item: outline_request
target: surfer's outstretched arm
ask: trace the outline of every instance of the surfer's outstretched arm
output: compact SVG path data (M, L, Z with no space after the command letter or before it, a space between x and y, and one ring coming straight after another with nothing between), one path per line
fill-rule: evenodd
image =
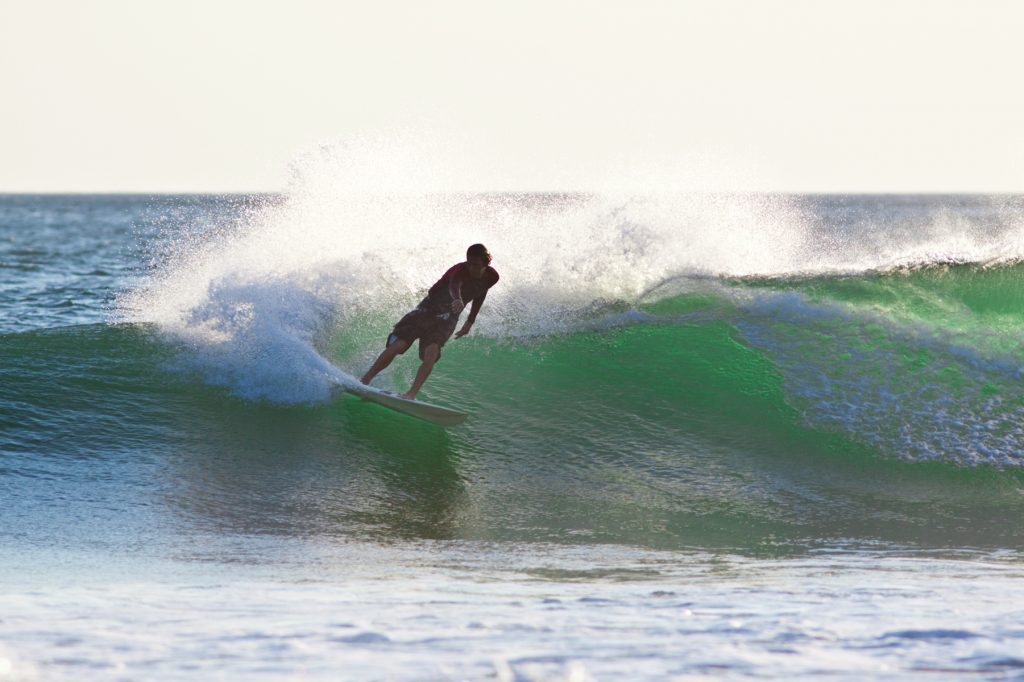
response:
M455 333L456 340L469 333L482 306L487 294L485 290L472 300L470 313L461 329Z

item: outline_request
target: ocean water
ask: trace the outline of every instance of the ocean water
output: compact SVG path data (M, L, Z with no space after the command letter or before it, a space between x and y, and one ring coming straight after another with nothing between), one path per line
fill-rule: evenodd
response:
M351 192L314 181L280 196L0 195L0 680L221 679L497 680L730 679L1024 680L1024 199L1012 196L548 195ZM378 353L394 321L477 240L489 245L501 276L469 337L450 342L420 398L470 412L465 425L445 430L332 391L356 379ZM384 388L405 389L419 364L410 352L376 381Z

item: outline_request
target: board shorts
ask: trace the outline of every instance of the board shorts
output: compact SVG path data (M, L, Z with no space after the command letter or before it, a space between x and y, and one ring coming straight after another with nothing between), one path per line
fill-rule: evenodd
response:
M386 347L389 347L399 339L405 340L411 345L415 340L419 339L419 357L423 361L425 348L436 343L440 350L455 331L459 316L451 312L440 312L426 308L418 307L405 315L395 326L387 340Z

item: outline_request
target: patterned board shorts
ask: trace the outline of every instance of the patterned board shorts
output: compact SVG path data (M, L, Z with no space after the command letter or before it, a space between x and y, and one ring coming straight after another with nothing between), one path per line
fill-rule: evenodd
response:
M395 326L387 340L386 347L390 347L398 339L406 340L410 345L419 338L419 358L423 360L425 348L436 343L440 350L454 332L459 317L451 312L439 313L418 307L405 315Z

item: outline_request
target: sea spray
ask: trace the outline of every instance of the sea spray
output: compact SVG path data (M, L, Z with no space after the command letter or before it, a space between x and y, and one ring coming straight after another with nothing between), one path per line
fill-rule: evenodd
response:
M805 228L785 198L760 196L673 195L661 197L570 195L471 195L436 191L445 169L431 166L402 146L369 143L320 147L299 159L288 194L221 224L186 226L155 247L163 255L144 284L120 297L122 320L151 323L188 348L186 361L213 383L228 386L240 396L284 401L323 400L338 375L324 356L324 338L350 324L397 319L448 266L462 259L467 244L484 241L490 248L504 279L491 294L474 334L506 338L562 333L588 323L608 305L631 305L655 284L680 274L782 272L793 269L806 249Z

